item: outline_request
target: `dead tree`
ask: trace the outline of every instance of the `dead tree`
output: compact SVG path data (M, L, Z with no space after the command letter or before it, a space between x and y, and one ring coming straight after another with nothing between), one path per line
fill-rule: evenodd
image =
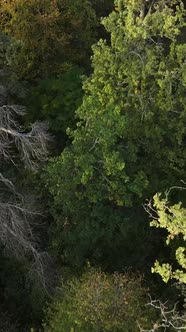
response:
M47 159L48 152L47 147L50 140L46 125L38 122L32 125L30 130L27 132L21 123L25 112L25 108L17 105L6 105L6 89L2 86L0 86L0 242L5 251L14 255L19 258L27 254L33 258L34 265L42 281L43 284L47 289L46 280L44 276L46 265L46 260L47 254L40 252L39 248L31 227L30 221L36 214L25 202L25 198L16 189L11 179L5 175L4 170L6 169L6 165L12 165L17 168L21 166L35 172L40 164Z

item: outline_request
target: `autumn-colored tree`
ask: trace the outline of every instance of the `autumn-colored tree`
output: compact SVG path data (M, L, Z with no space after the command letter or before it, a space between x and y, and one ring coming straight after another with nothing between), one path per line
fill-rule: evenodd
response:
M123 274L115 273L111 275L102 272L98 270L89 268L80 278L72 278L66 282L63 282L60 288L58 288L58 293L55 300L51 305L47 313L47 319L44 325L44 332L51 332L72 331L83 332L139 332L139 326L141 324L147 328L151 326L151 322L156 316L155 310L145 307L146 297L146 290L142 285L142 277L127 273Z
M12 1L2 0L0 6L0 28L12 37L17 49L14 64L14 70L16 70L20 77L32 79L38 77L46 78L49 75L58 74L64 70L64 62L86 63L89 56L91 44L94 42L94 28L96 24L96 15L89 1L82 1L72 0L68 1L46 0L33 0L29 1L19 0Z
M0 6L1 26L0 24L1 29L15 39L15 44L17 48L17 59L16 61L17 69L14 62L14 67L18 72L21 70L19 74L23 77L32 71L34 76L40 72L44 76L48 70L47 66L49 61L56 53L56 46L59 45L59 34L57 26L59 15L56 1L42 1L35 0L27 2L23 0L17 0L13 1L2 1Z

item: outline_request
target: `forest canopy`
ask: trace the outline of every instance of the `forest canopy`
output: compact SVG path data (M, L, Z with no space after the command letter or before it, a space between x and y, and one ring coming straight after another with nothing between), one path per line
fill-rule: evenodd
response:
M1 293L0 330L11 332L74 332L127 332L186 331L186 217L186 168L186 11L184 1L178 0L108 0L29 0L1 0L0 7L0 204L0 281Z

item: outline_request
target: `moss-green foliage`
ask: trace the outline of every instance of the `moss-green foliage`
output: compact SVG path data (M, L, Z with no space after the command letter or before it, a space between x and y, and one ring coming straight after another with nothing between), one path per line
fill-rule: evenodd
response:
M28 106L28 119L32 122L36 120L43 120L48 122L50 130L56 137L61 150L62 146L64 147L67 138L66 133L67 128L74 128L76 120L75 117L75 110L80 106L82 99L83 94L82 89L82 77L83 71L77 67L69 69L69 70L58 78L49 78L49 79L40 81L37 86L32 89L29 93L28 97L26 101Z
M161 198L159 194L154 195L153 207L157 212L157 217L150 224L158 228L163 228L167 230L168 236L167 234L166 244L168 245L177 238L180 238L180 243L182 239L182 245L177 248L175 253L175 257L179 267L175 269L168 263L160 264L157 260L152 271L160 274L164 282L168 282L172 278L176 279L180 282L186 284L186 209L179 203L174 205L170 205L167 198Z
M147 290L142 285L142 278L131 274L120 274L116 273L112 275L108 275L102 272L90 268L87 273L86 271L79 280L75 278L67 282L62 284L59 294L55 302L51 304L50 308L47 315L48 320L44 327L45 332L67 332L71 331L82 332L135 332L139 331L138 324L146 328L150 326L151 320L155 318L155 313L145 306L145 294Z
M186 69L185 64L186 44L180 44L177 39L185 24L185 13L182 3L177 1L176 10L162 2L156 3L144 18L141 14L141 1L124 1L124 9L117 12L112 12L109 17L103 20L103 24L111 35L111 46L101 39L93 48L94 53L92 61L94 71L91 77L86 80L84 84L85 95L81 106L76 113L79 119L76 130L71 133L73 140L72 146L64 150L61 156L49 164L46 182L54 200L53 211L58 231L54 232L54 245L60 249L60 228L61 230L61 247L65 238L69 240L64 250L76 254L80 248L85 256L91 256L93 245L97 249L97 258L109 242L117 243L117 237L130 221L135 207L138 212L134 218L139 221L139 211L136 207L142 203L148 197L175 184L180 178L184 180L186 152L185 144L186 102L185 88L186 84ZM145 228L141 222L141 229Z

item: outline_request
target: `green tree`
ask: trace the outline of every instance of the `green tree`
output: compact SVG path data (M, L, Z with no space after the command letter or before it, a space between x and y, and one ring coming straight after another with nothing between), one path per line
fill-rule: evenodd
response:
M152 271L160 274L164 282L168 282L170 278L177 279L181 283L186 283L186 209L182 206L181 202L177 204L171 205L168 200L168 197L163 199L160 194L156 194L153 199L153 205L151 206L149 211L154 217L153 221L151 222L151 226L156 226L154 227L166 229L167 233L168 233L166 241L167 245L171 244L175 239L179 240L178 242L182 244L176 248L175 255L176 260L178 268L174 269L171 264L167 263L160 264L157 260Z
M77 256L78 248L85 257L95 256L98 258L107 247L111 253L114 244L122 236L121 242L137 248L134 237L143 245L143 239L146 235L137 231L136 225L144 231L144 218L140 211L140 207L145 199L177 182L180 178L184 180L186 151L185 145L186 101L185 89L186 83L186 69L185 64L186 44L179 41L179 37L185 25L185 12L182 1L175 1L176 9L171 7L172 2L166 1L159 2L152 6L145 16L141 14L143 8L140 1L123 1L124 9L112 12L109 17L103 20L106 30L111 33L111 44L101 39L93 48L94 54L92 60L94 72L84 83L85 95L81 106L76 113L79 119L76 130L70 133L73 139L72 146L64 150L61 156L50 163L46 179L47 185L54 199L53 208L53 213L56 223L54 227L54 239L53 243L57 250L64 250L65 255ZM130 251L124 251L123 256L130 255ZM127 239L129 233L134 234Z

